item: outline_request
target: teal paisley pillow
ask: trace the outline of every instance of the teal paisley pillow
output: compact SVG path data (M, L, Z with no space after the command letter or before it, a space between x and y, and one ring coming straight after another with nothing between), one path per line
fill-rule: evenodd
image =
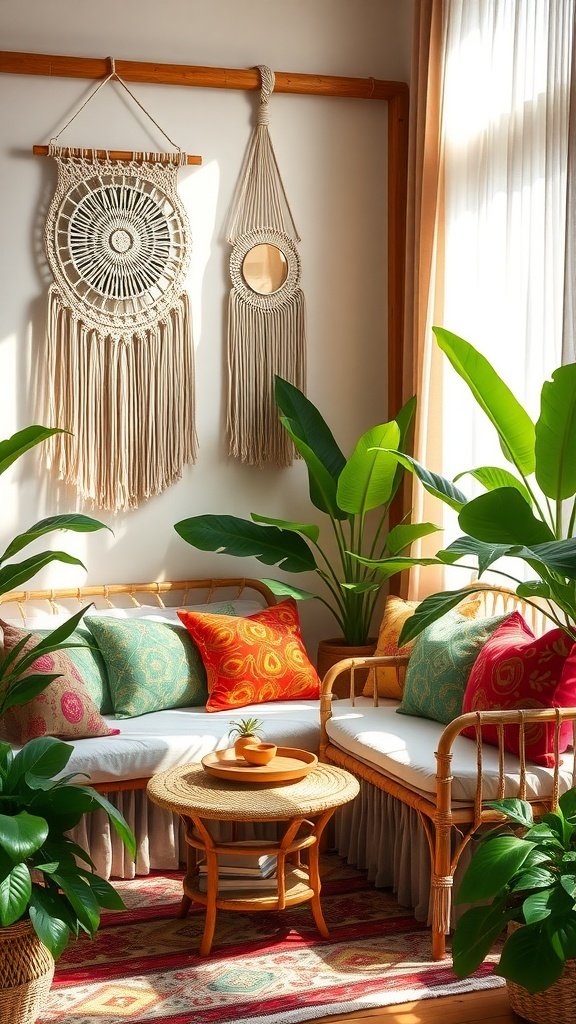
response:
M91 633L84 625L80 625L65 642L82 645L82 646L68 648L65 653L79 673L85 686L87 692L102 714L113 714L113 707L105 662L96 644L95 639ZM33 629L34 635L44 637L51 631L46 629Z
M461 714L464 694L471 669L481 649L488 638L508 616L500 615L487 618L465 618L456 610L452 610L422 631L416 640L407 668L402 702L397 709L398 713L431 719L446 725Z
M208 697L205 669L200 655L187 630L180 624L143 618L116 618L106 615L90 614L85 621L95 640L106 664L114 713L119 718L130 718L156 711L179 707L205 705ZM213 605L214 611L225 614L234 614L230 603Z

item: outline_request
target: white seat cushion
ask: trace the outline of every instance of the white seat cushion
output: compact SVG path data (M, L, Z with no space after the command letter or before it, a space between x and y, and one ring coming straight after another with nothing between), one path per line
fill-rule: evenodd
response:
M317 753L319 741L319 701L269 703L244 707L228 712L207 713L203 707L176 709L156 712L129 719L116 720L113 716L104 716L106 721L120 728L120 735L110 737L82 739L72 743L74 751L63 773L84 772L90 779L78 779L84 783L101 783L145 777L178 765L199 762L203 756L215 750L230 746L229 733L231 721L254 716L263 722L262 738L284 746L295 747Z
M393 779L397 779L409 788L435 801L436 751L444 726L432 720L396 714L397 701L381 700L378 707L374 707L372 699L359 697L353 707L349 700L336 702L333 706L333 715L326 726L331 743ZM453 801L468 804L474 800L476 785L476 742L459 736L453 744L453 758L451 767ZM484 744L483 751L483 796L486 800L497 799L498 749ZM527 767L527 800L551 791L552 770L529 763ZM512 754L506 753L505 765L508 795L516 796L520 772L519 759ZM562 755L560 791L571 788L574 756L571 750Z

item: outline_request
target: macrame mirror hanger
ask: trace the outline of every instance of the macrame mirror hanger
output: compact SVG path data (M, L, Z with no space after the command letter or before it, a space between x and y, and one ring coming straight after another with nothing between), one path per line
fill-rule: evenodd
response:
M70 431L50 440L48 460L60 479L74 485L82 498L103 509L120 510L137 507L143 500L160 493L181 477L184 464L195 462L197 445L195 424L194 357L189 300L185 286L190 257L188 217L177 192L177 173L184 163L201 163L200 157L189 157L175 144L117 74L112 57L110 71L45 148L59 169L57 185L46 219L44 235L47 259L55 281L49 288L46 331L46 390L50 423ZM105 150L58 146L58 139L107 83L115 79L176 151L164 153Z
M229 454L250 465L272 464L281 467L289 465L295 456L294 444L281 425L274 397L274 376L279 375L301 389L305 387L306 365L305 297L300 287L300 259L296 244L300 241L269 132L269 101L274 89L275 77L269 66L257 65L261 78L261 92L257 118L232 209L227 236L232 248L230 258L231 288L228 319L228 365L229 381L227 423Z

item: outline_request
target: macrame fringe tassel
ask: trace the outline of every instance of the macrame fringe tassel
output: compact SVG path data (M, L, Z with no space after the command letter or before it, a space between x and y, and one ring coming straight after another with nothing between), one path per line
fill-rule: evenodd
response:
M233 289L230 294L229 307L228 352L229 387L227 426L230 454L247 464L259 466L272 463L279 467L289 466L295 457L294 445L279 421L279 414L274 398L273 378L276 374L289 381L301 390L305 390L305 357L306 343L304 294L299 288L295 291L291 301L285 305L265 312L249 304Z
M58 288L50 287L47 326L47 364L50 424L70 430L69 435L56 435L50 442L48 460L61 479L76 486L82 498L103 509L120 510L137 507L142 500L159 493L181 478L183 466L195 461L197 449L194 397L194 357L188 296L184 292L165 320L143 333L115 338L86 327L62 301Z

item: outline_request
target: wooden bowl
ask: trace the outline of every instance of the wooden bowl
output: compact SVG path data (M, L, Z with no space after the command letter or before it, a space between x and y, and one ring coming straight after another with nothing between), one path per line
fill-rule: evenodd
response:
M276 744L262 742L262 743L245 744L242 754L245 760L251 764L260 765L266 765L276 756L277 748Z

